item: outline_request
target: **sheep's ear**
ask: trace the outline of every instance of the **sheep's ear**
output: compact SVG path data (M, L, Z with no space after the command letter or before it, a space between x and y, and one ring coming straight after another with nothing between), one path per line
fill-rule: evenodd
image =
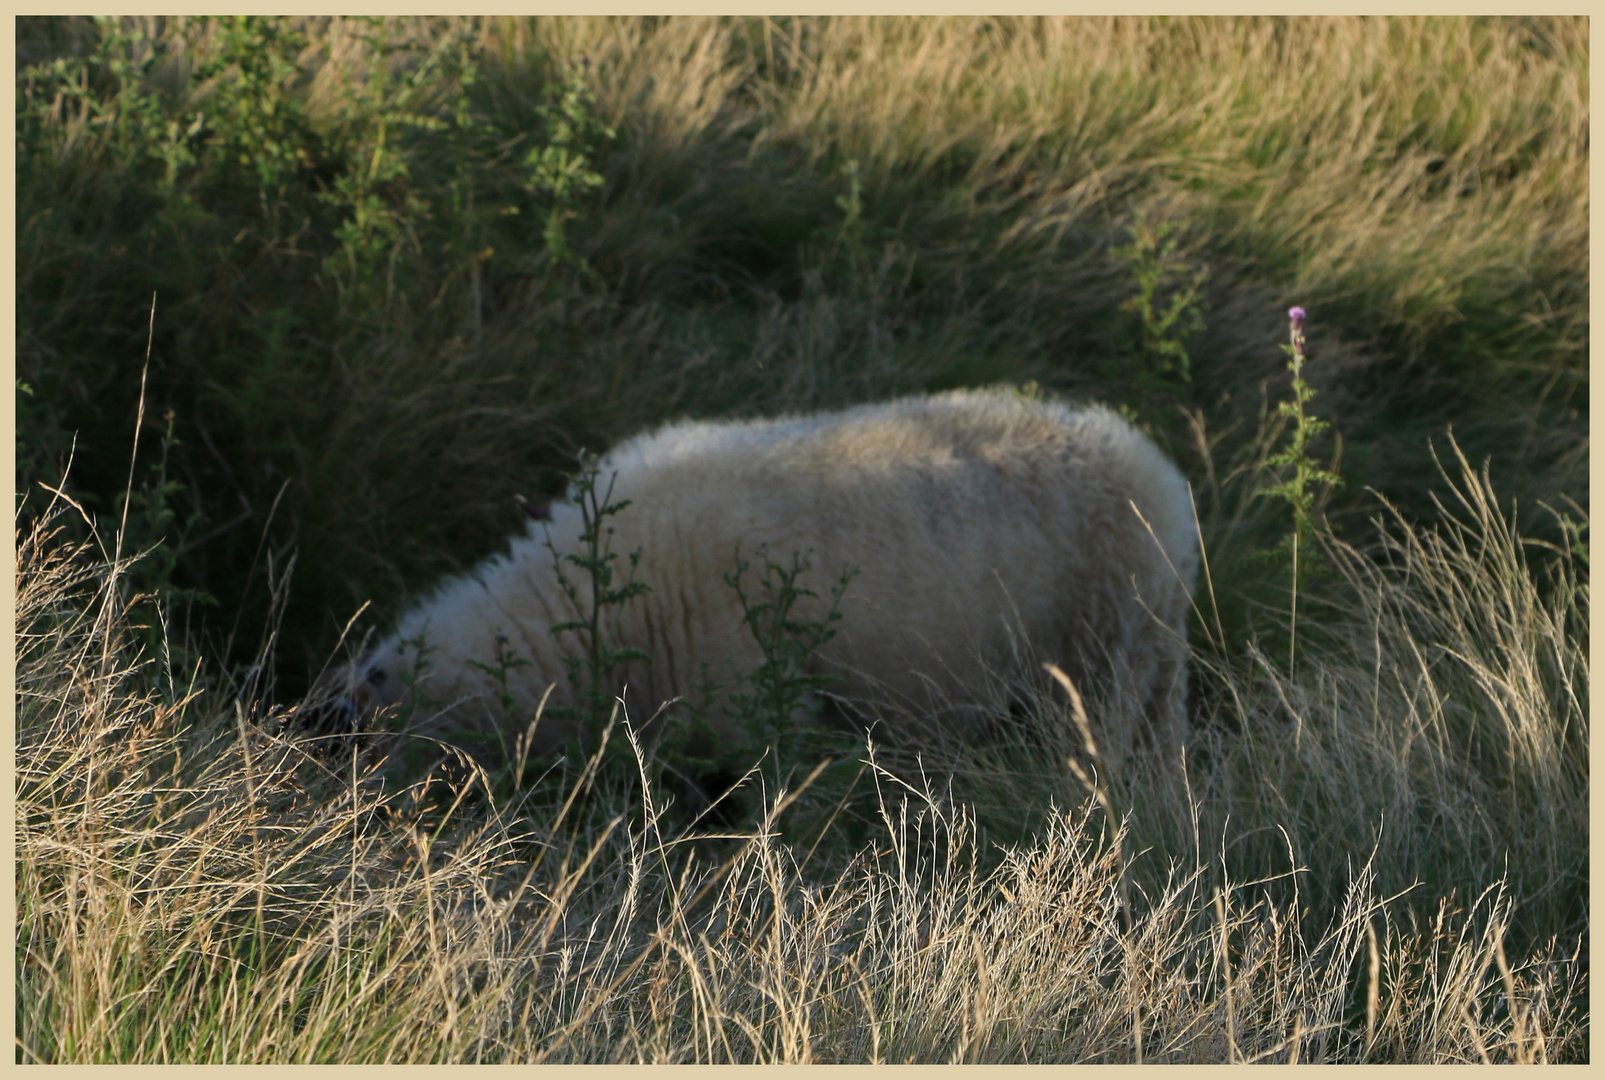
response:
M515 493L514 498L519 507L535 521L545 521L551 519L550 502L531 502L521 495Z

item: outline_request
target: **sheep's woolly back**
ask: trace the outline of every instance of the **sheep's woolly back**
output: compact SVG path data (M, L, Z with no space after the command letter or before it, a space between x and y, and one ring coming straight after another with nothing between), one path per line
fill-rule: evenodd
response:
M762 661L725 575L736 567L736 551L761 568L760 544L775 562L789 565L794 551L808 554L812 568L805 583L825 599L799 602L795 618L822 618L832 586L850 566L858 569L842 600L839 633L816 658L846 699L927 711L964 698L988 669L1003 670L1027 643L1036 657L1104 682L1159 724L1167 741L1180 737L1185 695L1185 617L1199 556L1186 482L1153 444L1110 410L1029 400L995 389L916 397L824 414L735 423L682 422L627 440L600 462L600 487L617 475L611 498L631 505L613 518L612 551L642 553L637 577L651 588L618 614L622 643L646 651L651 662L629 665L627 698L634 716L711 681L730 686ZM561 657L580 640L549 628L576 616L556 580L552 550L577 553L583 521L571 497L492 559L413 608L359 669L370 704L401 700L418 642L430 649L416 683L431 699L456 703L440 718L442 732L460 726L500 735L494 682L475 662L494 665L499 634L514 657L531 663L508 671L509 686L526 718L552 681L554 705L577 700ZM543 724L551 741L571 733Z

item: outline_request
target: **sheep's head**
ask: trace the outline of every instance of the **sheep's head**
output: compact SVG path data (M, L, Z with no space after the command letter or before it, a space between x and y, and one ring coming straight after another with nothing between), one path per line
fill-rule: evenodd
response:
M316 682L304 700L287 718L286 727L295 734L314 741L325 755L343 755L355 740L374 731L373 720L382 709L401 700L405 690L397 677L375 658L370 656L349 664L327 670Z

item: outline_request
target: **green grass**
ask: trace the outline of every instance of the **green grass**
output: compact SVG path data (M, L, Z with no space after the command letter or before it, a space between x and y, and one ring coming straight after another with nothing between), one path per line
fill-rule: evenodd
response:
M1587 45L1582 19L501 19L20 21L18 28L18 1056L25 1060L1286 1060L1579 1060L1586 1057L1587 619ZM834 764L772 758L742 791L726 837L687 828L685 794L651 754L532 763L530 775L395 776L283 734L278 722L321 669L443 575L488 554L526 520L512 497L554 494L586 450L676 416L755 416L998 381L1119 405L1174 455L1194 485L1209 565L1194 621L1194 736L1181 791L1152 760L1105 777L1056 694L993 703L998 736L979 748L836 748ZM1286 479L1286 308L1308 309L1310 407L1333 431L1299 452L1345 481L1306 509L1293 665L1289 665L1288 507L1261 496Z
M95 62L81 61L109 32L83 20L26 20L19 28L19 337L20 487L57 482L76 435L70 485L96 514L112 514L125 485L152 293L157 304L149 415L174 411L172 579L219 601L203 624L232 663L252 654L266 620L265 557L297 555L277 674L293 694L323 665L349 615L366 600L380 623L413 591L491 551L520 521L509 495L556 491L574 456L672 416L751 415L1003 380L1146 407L1144 416L1200 484L1208 467L1179 408L1193 409L1219 456L1252 434L1263 394L1285 396L1274 340L1289 301L1311 310L1311 383L1344 440L1345 493L1331 514L1364 521L1368 484L1420 517L1436 476L1426 444L1449 425L1474 461L1489 455L1504 498L1586 500L1586 23L1579 20L1254 21L494 20L388 23L136 23ZM1139 289L1119 255L1134 220L1171 230L1179 258L1208 269L1205 329L1190 342L1192 381L1168 400L1142 401L1140 324L1123 306ZM541 153L557 148L600 185L569 184L559 199ZM590 87L589 126L560 122L571 79ZM557 216L571 257L552 259L546 229ZM1265 533L1216 541L1224 550L1270 542ZM147 444L136 485L154 482ZM250 77L207 77L243 62Z

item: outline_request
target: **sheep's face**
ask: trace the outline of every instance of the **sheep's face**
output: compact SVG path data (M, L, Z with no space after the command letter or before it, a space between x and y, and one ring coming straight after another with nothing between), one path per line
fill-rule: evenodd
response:
M353 663L329 670L319 678L305 700L286 723L298 734L326 743L331 751L346 745L347 740L368 730L375 715L386 706L402 702L406 696L401 680L376 658L367 657Z

